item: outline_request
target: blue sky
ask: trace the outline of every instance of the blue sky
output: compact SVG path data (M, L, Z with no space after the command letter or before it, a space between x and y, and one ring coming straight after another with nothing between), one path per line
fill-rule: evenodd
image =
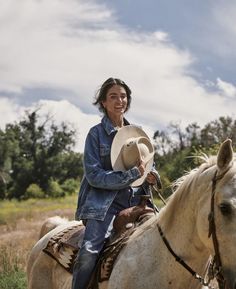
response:
M145 1L139 0L120 1L112 0L110 1L101 1L116 11L119 23L135 30L148 32L153 31L165 31L169 36L172 42L181 49L188 49L196 58L196 62L194 66L199 72L199 79L204 78L214 81L218 77L225 77L229 81L235 81L234 77L235 67L233 67L232 62L236 63L235 43L232 40L233 34L229 35L234 31L234 27L227 27L227 19L222 20L223 17L232 17L232 25L235 24L233 19L236 15L236 8L232 1L198 1L180 0L176 1L160 0L149 0Z
M82 151L85 137L90 126L101 120L97 110L92 104L95 92L105 79L111 76L124 79L132 90L133 101L127 117L131 122L142 125L151 137L155 130L164 128L172 122L180 123L183 127L195 121L202 126L208 122L222 116L230 116L235 117L236 97L235 65L236 61L236 2L225 0L192 1L182 0L175 1L165 0L129 0L125 1L105 0L49 0L0 0L0 34L1 38L0 49L0 127L4 128L5 124L20 119L26 110L41 106L41 116L50 113L58 123L66 120L78 129L77 150Z

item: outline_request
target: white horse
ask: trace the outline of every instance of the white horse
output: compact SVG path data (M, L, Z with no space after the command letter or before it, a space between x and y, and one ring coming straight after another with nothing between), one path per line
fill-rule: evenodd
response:
M198 280L174 258L161 236L157 226L159 226L172 250L194 271L204 277L210 256L217 255L216 267L222 266L221 274L226 282L228 289L236 289L236 252L235 248L236 240L236 158L233 152L230 140L226 140L221 146L217 156L205 160L204 164L183 177L176 190L165 207L161 210L159 214L146 222L132 235L128 243L119 254L108 282L103 282L99 288L118 289L195 289L202 286ZM77 221L72 221L55 228L39 240L33 248L29 259L27 271L28 275L28 289L70 289L72 276L67 272L51 258L42 251L51 236L65 228L73 225ZM210 229L211 237L209 237L209 223L208 218L210 211L212 216ZM213 238L217 244L213 246Z

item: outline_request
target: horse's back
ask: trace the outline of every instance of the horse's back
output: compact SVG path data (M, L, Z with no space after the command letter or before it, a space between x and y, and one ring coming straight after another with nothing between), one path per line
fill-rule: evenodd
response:
M59 225L55 228L42 237L34 246L31 251L30 254L27 265L27 269L28 289L38 289L42 288L47 289L53 289L51 282L53 277L52 271L55 266L61 267L56 262L56 261L46 254L43 251L51 237L67 228L82 223L77 221L68 221L67 223Z
M60 216L54 216L46 219L42 226L40 231L39 238L40 239L50 231L59 226L60 225L64 224L68 224L69 220L65 218L61 218Z

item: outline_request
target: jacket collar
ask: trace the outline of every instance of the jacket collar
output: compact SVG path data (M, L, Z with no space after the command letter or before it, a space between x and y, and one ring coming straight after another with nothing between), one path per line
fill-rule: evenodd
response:
M116 129L112 124L111 120L105 115L104 116L101 121L102 124L105 130L108 135L112 134L112 133L117 131L117 127ZM128 125L130 124L124 117L124 125Z

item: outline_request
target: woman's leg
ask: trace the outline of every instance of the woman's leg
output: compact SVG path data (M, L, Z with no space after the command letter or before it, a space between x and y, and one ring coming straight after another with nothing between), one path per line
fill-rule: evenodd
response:
M105 239L109 236L112 226L114 215L108 214L104 221L91 220L87 219L84 239L82 245L80 249L74 265L73 274L72 289L86 289L89 283L91 277L96 265L100 253L104 245Z

